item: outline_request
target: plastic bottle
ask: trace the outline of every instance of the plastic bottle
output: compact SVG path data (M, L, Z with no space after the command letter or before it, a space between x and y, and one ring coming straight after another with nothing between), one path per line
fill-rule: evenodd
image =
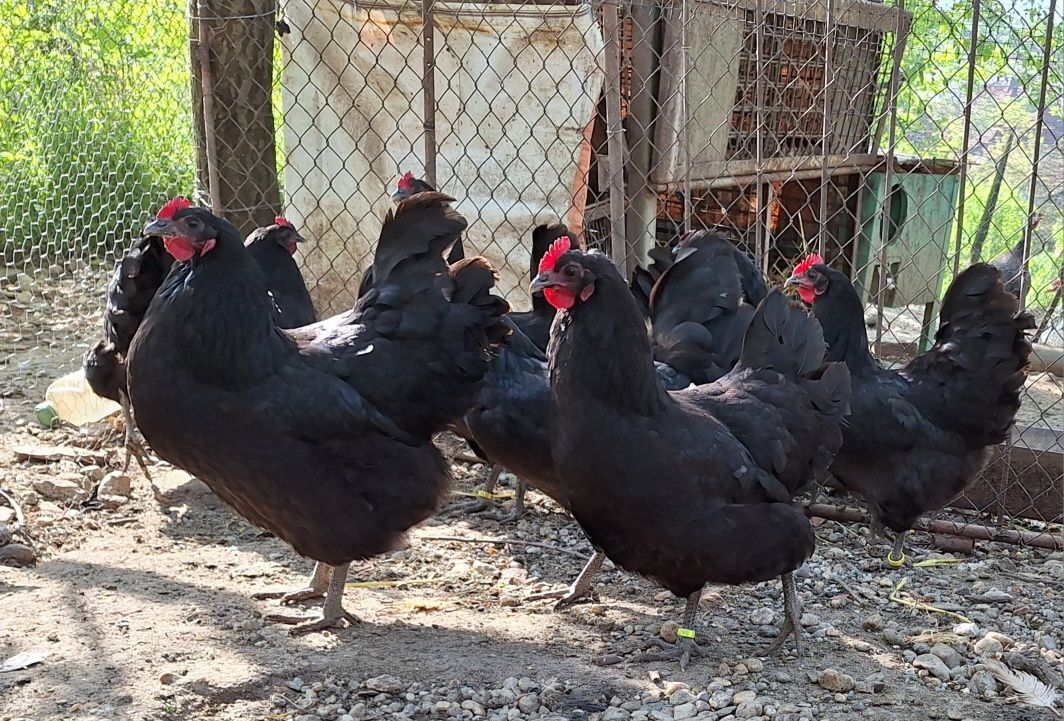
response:
M110 400L99 397L92 390L85 379L83 370L80 369L54 380L47 389L45 395L45 402L38 405L35 410L38 421L47 427L52 427L59 420L79 426L85 424L99 421L120 410L121 406Z

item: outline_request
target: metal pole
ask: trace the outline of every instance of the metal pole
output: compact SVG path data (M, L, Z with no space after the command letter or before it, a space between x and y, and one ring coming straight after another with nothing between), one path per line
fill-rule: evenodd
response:
M222 216L215 118L213 78L210 61L210 32L207 22L209 7L208 0L197 0L197 57L200 67L200 81L201 85L205 148L205 160L208 178L208 190L212 213Z
M422 32L423 64L422 90L423 94L423 120L425 180L436 188L436 159L437 151L435 121L436 104L434 74L435 68L433 0L422 0L421 8L423 25Z
M833 57L835 22L835 10L833 0L827 0L827 8L825 43L825 55L821 147L822 151L819 213L820 217L818 228L817 251L822 257L826 257L827 191L830 178L827 160L829 156L829 141L831 129L834 125L831 109L831 94L834 81L833 64ZM847 149L847 155L851 152Z
M888 143L885 162L883 193L883 204L881 211L880 245L877 260L879 268L876 292L877 319L875 340L873 346L873 354L879 356L883 330L885 277L887 272L886 247L889 237L890 207L892 192L897 123L896 105L900 81L900 71L904 46L903 38L907 33L907 28L903 28L905 16L904 0L899 0L896 7L895 44L887 101L885 109L889 116Z
M963 115L964 123L958 194L959 201L957 210L955 244L956 248L952 264L954 277L959 273L960 258L962 251L963 225L965 208L968 158L970 151L971 118L974 98L974 82L979 28L981 12L981 0L973 0L973 11L968 58L968 68L965 106Z
M607 130L607 148L609 168L609 202L611 258L622 273L627 273L627 236L625 222L625 190L624 186L625 144L621 114L619 21L617 4L612 0L604 0L601 5L605 50L606 87L605 91Z
M755 244L762 273L767 277L769 272L769 250L767 246L768 224L766 203L762 203L763 197L762 190L764 182L764 150L763 146L764 122L765 68L767 64L763 55L764 48L763 37L765 19L764 0L757 0L755 8L755 57L750 62L758 69L755 86L755 169L754 182L757 204L757 220L755 224Z
M689 129L690 117L687 88L687 75L689 71L688 60L689 45L688 40L688 0L681 0L681 62L680 95L683 111L684 206L683 231L694 230L693 223L694 204L692 196L691 175L691 154Z
M1045 115L1048 78L1052 48L1054 23L1057 0L1050 0L1041 76L1041 84L1037 109L1036 131L1034 142L1032 168L1029 187L1028 207L1023 242L1022 262L1023 272L1020 278L1020 298L1024 300L1023 304L1026 308L1026 296L1029 289L1025 287L1031 252L1031 243L1035 227L1038 223L1035 217L1035 198L1038 182L1038 173L1040 161L1042 135L1045 125Z

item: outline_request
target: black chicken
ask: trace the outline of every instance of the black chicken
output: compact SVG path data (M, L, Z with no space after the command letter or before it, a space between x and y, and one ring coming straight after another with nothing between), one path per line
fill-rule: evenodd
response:
M676 387L713 382L732 369L739 357L744 335L756 305L767 295L767 286L753 261L722 236L702 231L687 234L678 242L672 264L664 269L649 295L648 306L654 359L668 366L679 375L673 382Z
M267 286L275 301L276 322L278 327L288 329L309 325L317 320L316 312L302 275L293 257L299 244L305 240L291 223L279 215L274 224L255 229L244 241L245 246L263 272Z
M137 437L129 401L126 380L126 356L133 338L156 292L169 272L174 258L166 252L161 236L142 235L117 263L107 287L106 306L104 317L104 338L86 353L83 364L86 381L96 395L116 401L121 405L125 426L125 444L126 454L123 470L128 470L131 458L135 457L146 477L150 478L144 450Z
M318 562L310 587L283 597L286 602L327 595L321 619L296 629L305 632L356 620L341 607L348 563L394 549L408 529L433 513L449 482L449 467L430 437L473 406L489 361L488 348L504 336L505 301L491 293L496 274L482 258L471 258L448 268L441 257L467 224L448 204L452 199L438 193L423 193L403 203L385 219L373 265L375 286L349 311L306 327L285 332L277 327L264 279L233 226L202 209L167 204L144 232L164 236L171 252L180 261L163 284L132 344L129 357L129 392L142 432L159 456L201 478L241 515L293 545L297 552Z
M944 297L934 347L897 371L882 367L869 351L862 304L848 278L813 255L797 266L787 284L794 285L823 328L830 360L845 362L853 378L852 413L844 430L844 445L830 468L834 476L846 488L864 496L875 519L898 533L887 562L899 567L904 561L904 537L922 513L944 507L968 485L985 463L988 446L1005 441L1018 409L1031 346L1024 332L1034 326L1033 316L1020 310L1017 298L1005 290L1000 272L988 264L975 264L957 276Z
M1026 298L1031 286L1032 278L1028 265L1023 263L1024 245L1024 240L1021 236L1015 245L990 261L990 265L998 269L1002 274L1005 290L1017 297L1022 308L1026 306ZM1041 252L1055 252L1055 242L1051 239L1044 243L1038 242L1038 236L1034 236L1030 254L1032 258ZM1042 217L1039 213L1032 222L1032 231L1039 225Z
M560 312L552 328L549 356L551 387L551 446L554 463L566 489L568 506L594 545L623 568L643 574L687 600L681 639L671 653L647 655L643 659L680 657L681 667L698 650L692 628L703 586L709 582L736 584L782 577L787 620L771 650L777 649L792 632L798 640L800 604L791 574L814 550L813 530L802 512L790 505L792 491L824 473L839 444L849 389L849 376L843 364L822 364L824 345L818 326L774 291L760 304L750 325L737 367L714 384L671 393L663 390L655 373L650 344L638 303L606 255L571 250L561 240L551 250L534 284Z

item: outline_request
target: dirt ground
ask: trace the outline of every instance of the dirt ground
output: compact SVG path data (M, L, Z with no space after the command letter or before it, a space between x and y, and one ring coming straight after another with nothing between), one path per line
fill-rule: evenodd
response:
M183 476L154 466L155 486L135 472L129 501L101 503L99 498L48 502L49 480L84 478L81 488L94 489L99 457L53 461L17 460L14 449L31 444L99 447L107 467L118 465L117 431L40 430L27 422L28 402L6 404L0 441L0 487L22 508L26 523L13 540L33 546L39 559L32 567L0 567L0 662L23 652L40 652L43 661L27 668L0 673L0 719L322 719L395 718L588 719L595 721L761 718L785 721L842 719L1049 719L1050 712L1021 704L983 668L987 658L1001 658L1015 670L1029 669L1060 688L1060 621L1064 616L1064 554L986 543L948 565L883 569L881 548L870 553L865 528L821 522L817 554L800 573L806 656L757 657L781 617L778 586L707 589L698 630L709 649L684 673L672 662L633 663L627 655L670 631L683 606L651 583L613 569L598 576L595 599L556 613L548 601L525 601L529 594L568 583L590 549L575 524L546 498L533 493L530 514L513 526L466 514L441 517L414 531L408 548L353 568L345 605L364 620L356 627L298 639L261 618L275 603L250 599L251 591L297 587L312 567L283 544L247 525L195 484L175 485ZM486 469L458 462L456 491L470 491ZM930 559L928 537L913 537L916 561ZM513 545L443 540L454 538L512 540ZM927 603L956 615L916 610L913 603Z
M252 600L251 592L299 587L313 566L282 543L247 525L196 483L160 464L153 467L154 485L134 470L128 499L119 479L100 476L120 465L119 431L105 423L89 429L42 430L31 419L46 382L27 389L26 376L53 377L75 366L98 323L94 288L64 288L9 305L14 323L0 335L7 367L0 368L0 492L0 524L16 531L9 544L0 528L0 604L0 721L30 719L277 720L439 719L636 721L768 719L775 721L1052 719L1052 712L1022 702L987 670L993 659L1063 690L1064 553L980 542L973 554L953 557L933 552L929 536L913 534L914 562L948 558L948 564L884 568L884 547L870 548L866 527L819 521L817 555L797 574L803 603L805 656L758 657L782 619L779 585L706 589L698 631L708 653L682 672L673 662L635 663L630 656L663 636L673 638L683 604L644 579L611 569L598 575L594 599L560 611L528 595L569 583L591 550L576 524L547 499L533 492L527 517L509 526L478 515L444 514L412 532L408 548L352 568L345 606L364 620L356 627L296 639L263 617L276 602ZM487 474L484 466L455 462L455 493L468 493ZM1059 379L1032 379L1040 408L1062 409ZM58 460L25 459L15 452L58 447L83 449ZM35 556L35 563L19 567L13 549ZM49 312L33 309L42 296ZM466 452L451 439L449 451Z

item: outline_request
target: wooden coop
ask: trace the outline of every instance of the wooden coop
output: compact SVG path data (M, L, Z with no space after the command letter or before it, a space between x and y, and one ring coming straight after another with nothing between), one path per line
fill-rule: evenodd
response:
M641 261L653 243L667 243L683 226L689 208L689 227L720 230L764 260L769 276L783 274L799 255L818 244L822 230L828 256L853 259L852 244L858 229L859 198L867 173L883 161L875 151L883 130L881 105L890 71L891 50L908 29L910 14L878 3L854 0L837 4L829 26L826 3L781 2L760 11L756 0L706 1L689 4L685 19L674 5L659 16L643 5L623 5L616 38L604 21L606 51L619 46L621 75L619 108L627 143L622 156L608 145L609 98L603 97L592 133L592 155L585 229L588 242L611 251L610 179L616 163L624 163L625 235L629 266Z

